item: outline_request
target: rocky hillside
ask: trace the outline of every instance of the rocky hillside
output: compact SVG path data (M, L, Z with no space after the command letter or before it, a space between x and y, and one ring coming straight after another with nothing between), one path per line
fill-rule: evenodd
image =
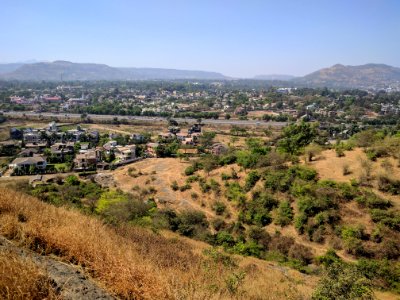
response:
M331 67L322 69L300 78L295 79L295 82L314 87L340 87L357 88L380 87L386 87L391 85L400 83L400 68L398 68L382 64L368 64L357 66L348 66L337 64Z

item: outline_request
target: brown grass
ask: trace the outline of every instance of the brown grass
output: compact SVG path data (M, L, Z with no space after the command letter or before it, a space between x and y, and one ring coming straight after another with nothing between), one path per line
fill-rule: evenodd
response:
M212 209L212 205L216 201L224 202L231 216L224 216L228 221L234 218L237 214L237 210L232 202L228 201L223 195L225 190L224 183L221 179L221 173L231 174L231 168L233 167L240 177L239 181L242 185L246 176L245 172L240 172L240 166L234 165L224 166L212 171L208 175L200 170L196 174L210 181L211 177L221 185L221 193L217 196L214 192L202 193L200 188L198 182L191 183L191 189L184 191L173 191L171 185L175 180L180 187L185 184L187 177L184 173L185 168L191 164L175 158L154 158L137 162L118 169L112 172L117 187L125 192L132 192L132 188L135 186L142 188L148 188L152 186L156 188L155 198L159 207L170 208L180 211L190 209L199 210L205 213L207 217L211 218L216 217L215 213ZM144 174L136 177L129 176L129 169L134 168L133 174L141 173ZM191 196L192 192L198 194L198 199L193 199Z
M321 158L308 164L307 165L316 169L321 179L328 179L340 182L350 182L351 179L359 180L365 172L362 167L362 162L367 161L371 166L371 179L370 183L372 186L374 192L380 196L385 198L391 200L395 207L400 208L400 196L380 192L377 188L376 178L382 174L386 174L395 179L400 179L400 169L397 165L397 160L392 157L386 158L379 158L375 161L369 161L364 151L360 148L356 148L351 151L345 151L345 157L336 157L335 150L327 150L322 152ZM383 162L391 164L393 167L389 172L382 166ZM348 166L352 173L346 175L343 174L343 166Z
M58 254L66 260L83 265L94 276L111 288L114 293L126 298L133 296L141 298L152 298L157 297L168 298L166 291L161 288L163 280L154 275L154 270L150 270L147 265L143 263L138 254L130 249L125 240L114 234L99 221L81 216L78 212L61 209L42 203L35 199L5 189L1 194L8 197L1 197L0 209L2 213L0 217L1 221L1 232L9 238L18 240L30 248L38 252ZM19 222L20 216L26 218L28 222Z
M28 258L22 258L13 253L4 251L0 251L0 299L13 299L17 300L21 299L57 299L57 296L51 285L51 281L46 275L44 271L40 269Z
M282 271L277 265L251 258L235 258L236 264L224 265L219 258L204 256L198 249L210 248L204 244L175 237L171 238L136 227L129 227L114 229L106 226L100 220L83 215L76 211L59 208L43 203L36 199L11 190L0 188L0 234L38 252L57 255L65 261L81 265L90 275L110 292L125 299L300 299L309 296L316 282L316 277L302 275L294 271ZM237 281L237 275L242 273L246 274L244 279Z

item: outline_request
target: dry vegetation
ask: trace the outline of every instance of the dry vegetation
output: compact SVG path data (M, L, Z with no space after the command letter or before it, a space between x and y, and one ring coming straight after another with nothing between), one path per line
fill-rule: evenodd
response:
M112 172L117 187L126 192L132 192L132 188L136 186L143 188L154 187L156 191L155 196L157 203L161 207L167 207L179 210L186 209L194 209L203 211L208 216L215 216L211 208L213 204L216 200L223 201L231 213L236 214L232 204L221 196L215 195L215 193L202 193L197 183L192 183L190 189L183 191L172 191L171 184L175 181L181 186L185 185L187 178L184 173L185 168L191 164L174 158L155 158L142 161L123 167ZM239 182L243 183L245 175L244 172L239 172L240 167L235 165L217 168L207 175L202 171L198 173L203 177L217 181L222 187L221 173L229 173L233 167L241 178ZM197 194L199 198L193 199L192 194Z
M171 190L171 183L175 181L182 187L188 177L184 175L185 168L191 164L172 158L158 158L143 161L113 171L116 186L126 192L132 192L133 187L147 188L152 187L156 188L155 199L160 207L166 207L175 209L179 211L190 209L199 210L205 213L209 220L218 217L213 209L213 204L217 201L223 203L226 207L223 217L226 222L237 220L238 210L236 205L224 197L224 184L221 178L221 173L230 173L231 167L236 170L240 178L238 181L242 186L247 172L239 171L240 167L235 164L218 168L212 171L207 176L202 169L197 174L205 178L214 180L220 184L222 190L220 195L216 195L214 192L202 193L197 183L193 183L188 191ZM361 173L356 167L360 162L360 157L364 160L365 154L357 148L355 151L347 152L345 157L338 158L333 150L324 151L319 158L308 165L316 168L321 179L331 179L337 181L347 181ZM310 241L305 235L299 235L293 224L283 227L271 223L264 228L271 236L278 230L282 235L293 238L299 244L309 247L316 256L324 255L328 249L334 247L340 257L347 261L354 261L354 257L345 251L335 238L333 234L322 243ZM367 234L371 234L374 227L374 223L367 210L361 208L354 202L349 203L342 203L339 212L343 225L350 224L362 225ZM342 176L342 168L343 164L349 164L353 170L352 176ZM129 168L134 168L133 173L143 175L135 176L129 176ZM285 196L278 193L275 195L280 202ZM196 193L199 198L193 199L191 193ZM385 198L394 198L399 196L392 196L385 194ZM297 205L292 205L296 213L297 213ZM374 163L379 167L380 161ZM263 186L259 181L258 186ZM378 194L379 190L373 190ZM350 164L353 160L356 163ZM250 197L250 192L246 195Z
M43 270L39 269L29 258L22 258L14 253L5 251L0 251L0 299L13 299L17 300L21 299L57 299L57 296L52 287L51 282Z
M83 215L76 211L59 208L41 202L36 199L17 192L1 188L0 195L0 233L26 247L44 254L55 254L65 261L80 265L96 280L114 295L129 299L229 299L233 298L254 299L301 299L310 295L316 281L315 277L304 275L253 258L232 258L212 250L206 255L194 250L200 248L211 249L204 244L192 241L185 242L180 238L170 238L136 227L126 227L115 229L106 226L100 220Z
M360 148L355 148L354 150L346 151L344 157L337 157L335 150L327 150L322 152L319 158L313 161L308 163L308 165L316 169L320 178L342 182L350 182L352 179L357 180L363 180L367 173L369 172L370 184L376 194L388 199L391 200L395 207L400 208L400 196L387 193L383 193L378 189L376 180L379 176L386 175L392 178L400 179L400 169L398 166L398 160L392 157L384 158L379 158L374 161L369 160L365 152Z

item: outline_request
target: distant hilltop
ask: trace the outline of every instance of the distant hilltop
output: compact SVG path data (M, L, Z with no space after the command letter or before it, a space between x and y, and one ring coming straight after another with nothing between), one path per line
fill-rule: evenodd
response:
M341 88L345 87L350 88L359 88L386 87L395 84L400 86L400 68L390 66L383 64L368 64L356 66L348 66L337 64L331 67L322 69L305 76L297 78L294 81L298 84L314 87L326 87Z
M122 68L112 67L104 64L84 63L76 63L60 60L52 62L22 63L0 64L0 80L7 80L34 81L44 80L49 81L67 81L124 80L172 80L176 79L211 80L227 80L234 79L217 72L155 68ZM252 79L259 80L263 80L280 83L284 86L346 88L382 88L389 87L393 85L400 87L400 68L395 67L383 64L368 64L356 66L348 66L337 64L328 68L324 68L302 77L296 77L289 75L257 75Z
M105 64L83 63L75 63L59 60L61 61L32 63L25 64L21 63L11 64L0 64L0 79L7 80L35 81L39 80L54 81L64 80L66 81L105 80L141 80L162 79L166 80L181 79L192 79L215 80L228 79L228 77L216 72L186 70L182 70L155 68L121 68L111 67Z

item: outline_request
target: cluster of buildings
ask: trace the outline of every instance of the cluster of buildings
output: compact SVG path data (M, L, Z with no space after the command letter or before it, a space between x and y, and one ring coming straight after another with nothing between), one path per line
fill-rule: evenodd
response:
M86 95L82 94L82 96L78 98L76 97L70 97L66 98L61 96L57 94L38 94L32 97L18 96L10 96L10 103L13 104L27 106L34 110L38 110L43 106L49 105L53 107L57 107L63 110L68 110L69 108L85 106L89 103L90 95Z
M68 127L61 130L55 122L50 122L47 127L38 129L32 128L10 128L10 140L0 143L0 156L10 156L17 157L7 166L11 175L21 175L51 173L59 172L60 165L68 166L68 170L78 171L110 169L133 162L143 158L157 157L161 146L161 149L169 143L179 143L186 153L195 150L201 139L202 129L200 124L194 124L188 130L182 131L178 126L170 126L167 132L158 134L154 143L149 137L139 133L134 133L123 138L124 142L119 143L121 136L112 133L100 136L99 131L84 129L78 125L74 128ZM227 151L227 147L219 142L208 148L211 153L218 155Z
M98 145L100 136L98 130L87 130L80 127L79 125L75 128L61 131L55 122L51 122L46 128L37 129L29 128L20 129L16 128L10 128L10 137L12 140L0 143L0 148L3 153L13 154L17 153L17 157L9 164L9 168L13 173L18 174L39 173L49 169L49 166L62 163L70 163L75 171L90 170L100 168L107 168L112 163L117 165L131 162L136 159L136 144L120 146L115 140L110 140L102 146Z
M175 126L171 126L169 127L167 132L163 132L158 135L158 139L163 142L167 142L171 141L175 139L181 143L183 145L189 145L194 146L198 144L200 136L201 136L201 125L199 124L194 124L186 131L181 131L180 127Z
M60 96L56 95L54 96L46 94L42 95L38 95L30 98L23 96L11 96L9 101L13 104L24 105L30 105L42 103L52 104L53 103L60 104L63 100Z

